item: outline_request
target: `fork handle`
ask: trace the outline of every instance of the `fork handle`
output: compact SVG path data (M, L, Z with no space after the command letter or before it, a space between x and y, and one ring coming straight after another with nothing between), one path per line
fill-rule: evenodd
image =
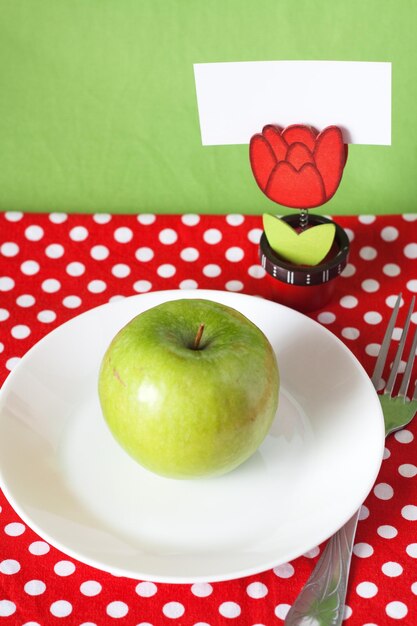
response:
M343 619L346 594L351 558L359 514L359 510L345 525L330 538L310 577L286 616L285 626L306 626L313 623L318 626L341 626Z

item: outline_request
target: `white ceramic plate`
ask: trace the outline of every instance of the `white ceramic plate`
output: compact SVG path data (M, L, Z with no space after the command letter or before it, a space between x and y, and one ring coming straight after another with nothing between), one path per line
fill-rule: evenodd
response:
M293 310L260 298L224 292L202 291L167 291L135 296L91 310L56 328L29 351L8 378L0 393L0 478L5 493L17 512L39 535L69 555L91 565L119 575L165 582L219 581L252 574L292 560L325 540L355 512L371 489L380 467L384 444L384 426L379 400L365 371L344 344L317 323ZM232 473L215 479L179 481L158 477L140 467L116 444L102 418L96 391L99 366L105 350L116 332L138 313L167 300L199 297L214 300L238 309L263 330L276 350L281 376L280 406L269 435L254 456Z

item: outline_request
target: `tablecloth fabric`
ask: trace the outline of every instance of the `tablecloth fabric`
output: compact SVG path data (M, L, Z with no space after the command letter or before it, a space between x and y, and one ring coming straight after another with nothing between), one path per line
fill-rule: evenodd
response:
M0 384L30 347L53 328L85 310L122 297L162 289L218 289L272 297L263 268L259 265L258 246L262 226L260 216L132 215L31 214L8 212L0 214ZM212 584L160 584L113 576L74 560L47 543L21 520L0 491L0 624L33 626L46 624L153 626L169 624L208 626L231 624L254 626L282 624L289 607L316 563L323 546L319 546L294 561L247 578ZM389 438L378 479L362 508L357 534L345 611L345 623L351 626L417 625L417 421ZM342 339L368 371L372 371L385 326L397 293L402 292L406 304L417 291L417 214L389 216L340 216L333 218L347 230L351 243L349 262L338 283L332 303L309 315ZM394 335L398 339L406 307ZM417 325L417 312L411 322Z

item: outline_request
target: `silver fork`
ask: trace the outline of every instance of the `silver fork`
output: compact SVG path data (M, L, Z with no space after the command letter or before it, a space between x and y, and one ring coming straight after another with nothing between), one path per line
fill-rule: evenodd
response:
M285 626L341 626L344 616L344 609L350 565L359 514L359 510L345 525L330 538L313 572L290 609L285 620ZM392 395L405 345L414 307L415 298L413 296L389 377L382 394L379 396L383 410L386 436L406 426L413 418L417 412L417 380L411 401L407 396L417 345L417 327L414 333L412 344L399 391L395 397ZM371 380L377 391L388 354L394 328L402 298L401 293L398 297L388 324Z

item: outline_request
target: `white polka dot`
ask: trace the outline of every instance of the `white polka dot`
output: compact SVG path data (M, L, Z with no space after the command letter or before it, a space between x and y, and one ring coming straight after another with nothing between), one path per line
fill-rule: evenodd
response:
M368 508L365 504L361 505L359 512L359 519L360 521L364 520L368 518L370 513Z
M94 222L101 225L106 224L111 221L112 217L110 214L106 213L102 213L98 214L94 214L93 217Z
M378 324L383 320L382 315L378 312L372 311L370 311L366 313L365 312L364 319L368 324L374 325Z
M290 609L290 605L288 604L283 603L276 606L274 612L276 616L277 617L283 621L286 617Z
M344 230L350 242L352 242L354 240L355 236L353 231L349 228L344 228Z
M413 280L409 280L406 285L408 290L412 292L413 293L417 293L417 279L411 279Z
M226 222L231 226L237 226L241 225L244 221L244 216L240 214L230 214L226 216Z
M1 341L0 343L0 352L1 354L4 350L4 345ZM0 507L0 511L1 513L1 509Z
M384 449L383 458L385 460L391 456L391 453L388 448L385 447Z
M386 605L386 612L388 616L394 619L401 619L405 617L408 613L408 609L406 605L402 602L398 601L392 601Z
M379 282L373 279L367 279L362 282L361 286L363 290L369 293L374 293L379 290L380 286Z
M344 308L351 309L357 306L358 304L358 299L355 297L351 295L346 295L348 296L343 296L340 300L340 305Z
M111 296L108 301L111 302L117 302L125 299L126 296L122 295L119 294L118 296L117 294L112 296Z
M154 257L154 253L152 249L148 247L142 247L138 249L137 249L135 253L136 259L141 262L145 262L149 261Z
M100 593L102 589L102 585L98 582L94 580L90 580L83 582L80 586L80 592L84 595L90 597L96 596Z
M408 214L403 214L402 217L405 221L410 222L416 221L417 219L417 213L412 213Z
M384 500L388 500L392 498L394 494L394 490L393 490L392 486L386 483L379 483L374 487L373 491L375 495L378 499Z
M266 273L265 269L260 265L258 264L254 264L256 265L251 265L248 269L248 274L253 278L257 279L261 279L265 277Z
M356 588L356 591L359 596L365 598L371 598L375 596L378 592L378 588L374 583L366 581L366 582L359 583Z
M22 212L14 211L9 211L4 214L6 220L12 222L16 222L21 220L23 216L23 214Z
M43 281L41 286L43 291L47 293L54 293L58 291L61 287L61 286L60 282L56 279L47 279Z
M415 505L405 505L401 510L401 514L403 518L409 521L417 521L417 506Z
M234 292L237 292L242 290L244 286L242 282L237 280L231 280L227 282L225 286L226 290Z
M3 256L8 257L12 257L16 256L19 252L19 247L16 243L12 242L4 242L0 247L0 252Z
M351 608L347 605L344 605L344 608L343 619L346 620L350 618L353 612Z
M79 307L81 304L81 298L75 295L69 295L64 298L62 302L63 306L67 308L72 309Z
M236 602L228 601L222 603L219 607L219 613L224 617L232 619L240 616L241 612L240 606Z
M358 329L351 327L345 327L347 328L343 328L341 332L342 336L346 339L352 340L356 340L360 335L360 331Z
M8 600L0 600L0 617L8 617L14 614L16 610L16 605L12 602Z
M170 245L176 242L178 238L178 236L175 230L171 228L166 228L162 230L161 230L159 234L159 240L162 244L169 245Z
M152 287L152 283L146 280L139 280L134 283L133 288L135 291L141 293L149 291Z
M200 216L196 214L184 214L181 218L182 223L188 226L193 226L197 225L200 221Z
M40 267L39 263L33 260L28 260L24 262L23 262L20 267L22 273L28 276L30 276L34 275L39 272L40 268Z
M247 236L249 241L254 244L259 244L263 231L259 228L254 228L249 231Z
M360 223L368 225L373 223L376 219L377 218L373 215L360 215L358 218L358 219Z
M244 251L239 247L234 246L226 250L226 251L225 255L227 260L231 262L238 262L242 260L244 256Z
M410 259L416 259L417 257L417 243L410 243L405 246L403 252L406 257Z
M13 522L8 524L7 524L4 529L5 533L10 536L16 537L21 535L25 532L26 528L24 524L19 522Z
M247 586L246 591L249 596L250 597L254 599L259 599L264 597L268 594L268 590L267 586L263 583L259 582L255 582L251 583Z
M368 344L365 349L366 354L367 354L374 357L378 356L380 348L380 344L374 343L370 344Z
M50 607L50 612L56 617L66 617L71 614L73 608L70 602L63 600L59 600L52 603Z
M399 236L399 232L397 228L390 226L386 226L388 227L384 227L381 231L381 237L384 241L389 242L395 241L398 237Z
M207 597L212 594L213 590L213 588L211 584L207 583L196 583L191 586L191 591L195 596L200 597Z
M411 464L403 464L399 466L398 470L400 474L404 477L411 478L417 475L417 468L415 465Z
M398 532L396 528L390 525L382 525L378 527L377 532L381 537L387 539L391 539L397 536Z
M280 578L289 578L293 576L295 571L293 566L289 563L285 563L273 568L273 570L274 574Z
M312 559L319 555L320 551L320 548L317 546L304 553L304 557Z
M390 295L392 296L388 296L385 301L386 305L391 308L395 308L394 307L398 298L398 295ZM401 298L400 302L400 306L401 308L404 304L404 300L405 299Z
M205 266L204 266L202 271L205 276L210 277L216 277L220 275L222 270L220 266L215 264L209 264Z
M176 272L176 269L174 265L170 264L161 264L157 269L157 274L161 277L165 278L169 278L173 276Z
M356 268L353 264L349 263L348 262L341 274L342 277L348 278L352 276L356 273Z
M366 558L370 557L373 553L374 551L373 547L370 544L363 542L354 545L353 549L353 553L358 557L362 558Z
M383 573L387 576L392 577L396 577L402 574L403 570L403 568L399 563L390 561L383 564L381 569Z
M66 270L67 274L71 276L76 277L80 276L84 274L86 269L84 264L80 262L76 261L70 263L66 266Z
M34 555L39 556L47 554L50 550L50 548L49 544L43 541L35 541L30 544L28 549L30 553Z
M5 276L1 276L3 277L0 277L0 291L8 291L12 290L15 285L15 283L13 279L9 277Z
M65 577L70 575L74 573L75 569L76 569L75 564L70 561L66 560L62 560L62 561L57 562L54 567L54 571L57 575Z
M395 438L398 442L406 444L410 443L413 441L414 437L413 433L407 429L403 429L393 434Z
M6 361L6 368L10 371L12 371L20 361L20 357L12 357Z
M96 279L97 280L93 280L88 283L87 288L91 293L100 293L104 292L107 288L107 284L102 280Z
M156 220L156 216L152 214L142 214L137 216L137 219L140 224L145 225L149 225L153 224Z
M120 227L115 230L114 235L115 240L119 243L128 243L133 237L133 232L130 228L124 227Z
M417 543L411 543L413 544L409 544L406 548L406 552L409 556L413 558L417 558Z
M374 248L370 246L365 246L361 248L359 252L359 256L364 260L369 261L374 260L377 256L377 250Z
M20 307L25 308L29 307L34 305L36 301L34 297L31 295L27 294L23 294L16 299L16 302Z
M129 608L127 604L121 601L113 601L107 605L106 609L106 613L111 617L116 618L121 618L126 616L129 610Z
M33 241L39 241L44 236L44 232L42 228L40 226L36 225L31 225L26 228L25 232L25 236L28 240Z
M401 268L396 264L392 263L388 263L383 266L383 270L382 270L384 274L390 277L395 277L399 275L401 271Z
M417 595L417 581L413 583L412 582L411 589L412 593L415 595Z
M64 247L61 244L55 243L48 245L45 250L45 253L47 257L54 259L60 258L64 255L65 251Z
M27 594L31 596L35 596L42 595L46 590L46 585L43 581L34 579L27 582L24 586L24 590Z
M162 609L165 616L172 619L176 619L184 615L185 611L184 605L178 602L173 601L165 604Z
M104 260L108 257L110 253L108 248L106 246L102 245L96 245L91 248L90 253L91 257L95 260L99 261Z
M138 595L142 597L150 597L154 596L157 592L158 591L157 586L155 583L144 581L146 582L141 582L137 584L135 590Z
M120 263L113 266L111 271L114 276L118 278L124 278L128 276L131 272L131 270L129 266L125 264Z
M0 311L0 322L3 321L7 320L10 316L10 312L5 309L1 308Z
M317 318L318 320L321 324L330 324L334 322L336 318L336 316L334 313L325 311L320 313Z
M65 213L60 213L54 212L50 214L49 215L49 219L52 223L56 224L60 224L65 222L69 216Z
M74 241L79 242L83 241L87 238L89 234L87 229L83 226L76 226L71 229L69 233L69 237Z
M190 262L196 261L199 257L199 253L197 249L191 247L183 249L180 253L180 255L181 259L185 261Z
M213 228L206 230L203 235L203 238L206 243L211 244L216 244L220 242L222 238L222 234L220 230Z
M38 313L37 317L38 321L42 322L43 323L49 323L54 322L57 316L55 312L50 310L44 310Z
M198 288L198 284L195 280L191 279L186 279L182 281L181 281L179 285L179 288L182 289L196 289Z
M11 559L7 559L0 562L0 573L7 575L11 575L15 574L20 571L21 567L19 562L17 560Z
M30 335L31 331L29 327L25 325L15 325L11 330L11 335L16 339L24 339L28 337Z

